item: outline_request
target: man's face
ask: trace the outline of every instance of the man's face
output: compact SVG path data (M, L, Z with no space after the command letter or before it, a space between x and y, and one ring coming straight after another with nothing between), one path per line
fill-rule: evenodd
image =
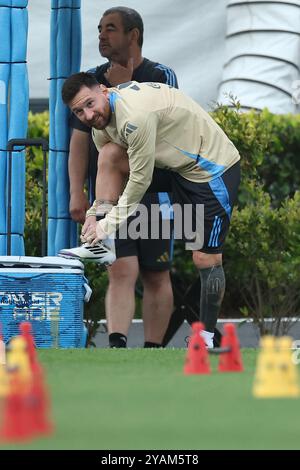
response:
M126 63L130 55L129 50L131 41L131 37L130 33L125 33L121 18L118 13L113 13L102 17L98 26L99 36L99 49L101 56L102 56L119 63L125 61Z
M101 130L107 126L111 117L111 111L109 103L109 94L107 88L102 85L96 85L91 89L85 86L84 85L69 104L71 111L85 124L89 127Z

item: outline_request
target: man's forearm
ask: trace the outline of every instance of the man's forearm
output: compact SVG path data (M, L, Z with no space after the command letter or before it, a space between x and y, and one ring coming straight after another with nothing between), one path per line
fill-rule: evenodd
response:
M72 135L70 145L70 150L68 166L70 183L70 194L83 191L87 175L88 170L89 158L89 134L79 131L75 129Z
M75 154L70 154L69 159L69 168L70 190L70 194L83 191L87 175L88 159L86 161L82 158L74 155Z
M123 193L120 197L117 205L113 206L110 212L108 212L105 218L99 222L103 231L107 235L109 235L118 229L123 222L131 215L135 212L140 202L151 182L153 170L151 174L147 179L146 175L141 182L132 182L131 179L133 175L129 179Z

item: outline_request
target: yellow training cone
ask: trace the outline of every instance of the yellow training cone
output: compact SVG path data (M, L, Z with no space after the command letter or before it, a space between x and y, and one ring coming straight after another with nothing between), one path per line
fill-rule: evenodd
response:
M261 339L261 350L258 357L257 365L253 389L253 395L258 398L266 398L295 397L299 396L298 374L296 366L292 359L292 339L289 337L276 338L272 336L266 336Z

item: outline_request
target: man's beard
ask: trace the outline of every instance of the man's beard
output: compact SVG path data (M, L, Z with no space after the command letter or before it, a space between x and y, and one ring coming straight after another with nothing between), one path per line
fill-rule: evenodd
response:
M112 112L111 111L110 106L109 109L109 113L107 117L102 116L100 115L97 120L94 123L90 126L98 130L103 130L109 124L111 117Z

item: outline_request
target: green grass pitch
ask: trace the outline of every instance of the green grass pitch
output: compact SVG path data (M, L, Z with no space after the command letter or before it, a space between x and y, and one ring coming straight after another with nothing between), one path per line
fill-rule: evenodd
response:
M166 449L170 450L233 449L300 449L300 399L256 399L252 397L252 387L257 351L243 349L244 373L217 373L218 357L211 357L212 375L183 376L183 367L186 351L182 349L148 350L136 349L120 350L98 349L81 350L39 350L39 357L45 369L52 400L52 414L56 430L52 437L36 439L27 445L1 445L0 449L100 449L111 450Z

